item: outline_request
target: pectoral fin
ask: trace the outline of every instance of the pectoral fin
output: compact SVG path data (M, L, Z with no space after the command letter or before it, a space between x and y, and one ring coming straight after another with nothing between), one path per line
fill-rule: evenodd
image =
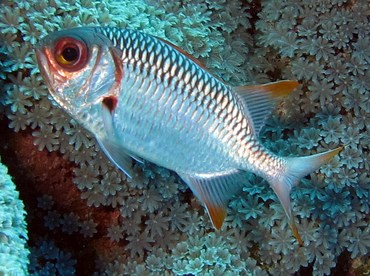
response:
M131 157L122 146L118 143L117 136L114 129L113 122L113 117L112 113L114 110L116 104L116 100L112 97L103 99L102 110L102 114L105 132L105 136L97 138L99 144L101 148L111 161L121 170L129 177L132 178L133 173L132 166L132 159Z
M124 149L123 149L118 145L111 141L112 140L102 139L103 140L98 139L98 142L102 150L113 163L114 164L128 176L126 177L132 178L133 174L133 171L132 160L131 156L126 153Z
M216 229L220 229L226 216L226 211L228 202L231 197L241 190L243 181L245 181L246 177L245 173L236 170L234 171L226 172L215 174L200 174L196 175L184 174L179 174L182 179L186 182L193 192L205 206L213 224Z
M97 137L98 142L101 148L110 160L130 178L132 178L133 172L132 164L132 160L131 156L127 152L127 150L120 145L114 128L113 121L113 115L112 115L117 104L117 99L111 96L103 99L102 106L102 116L105 132L104 137Z

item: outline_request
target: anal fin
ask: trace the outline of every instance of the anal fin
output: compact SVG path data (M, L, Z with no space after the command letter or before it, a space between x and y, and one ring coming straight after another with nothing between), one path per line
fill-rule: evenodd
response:
M241 190L247 174L238 170L231 171L214 174L183 174L179 173L180 177L186 182L193 192L205 206L213 224L216 229L220 229L226 216L226 211L228 202L232 196Z

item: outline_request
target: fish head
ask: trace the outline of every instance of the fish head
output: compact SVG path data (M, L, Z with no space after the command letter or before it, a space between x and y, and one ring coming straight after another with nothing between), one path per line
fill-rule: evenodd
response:
M120 54L107 37L96 31L95 27L85 27L51 33L41 40L36 49L37 61L43 78L47 85L51 95L58 104L73 117L79 121L85 120L87 112L91 118L94 112L98 112L99 108L104 97L109 96L115 96L119 91L119 86L122 76L122 66L119 64L120 60Z

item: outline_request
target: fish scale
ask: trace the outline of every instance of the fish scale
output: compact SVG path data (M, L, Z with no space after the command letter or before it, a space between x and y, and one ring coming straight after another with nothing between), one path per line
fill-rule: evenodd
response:
M102 28L102 33L112 40L113 45L122 45L122 60L133 65L124 69L125 73L130 76L128 80L124 82L128 90L141 91L142 96L136 97L135 102L129 103L135 99L120 97L118 107L137 106L138 108L131 110L132 114L142 114L139 120L130 121L117 119L115 125L121 132L125 143L129 144L131 148L138 144L145 144L147 132L145 129L156 130L158 138L169 133L167 128L174 128L184 117L189 123L183 125L181 136L171 140L180 141L184 140L190 142L182 142L183 150L176 148L176 152L168 152L168 155L178 154L186 155L194 144L199 144L200 139L206 150L202 150L198 147L193 150L198 153L197 160L184 158L183 165L178 162L172 166L176 171L189 172L195 165L201 172L213 172L233 169L237 164L236 156L230 156L230 149L241 148L236 144L240 139L231 136L229 129L243 129L237 124L241 124L244 117L236 106L236 102L232 100L229 88L208 75L204 70L199 70L193 62L184 58L182 54L171 48L166 44L160 41L153 42L153 38L142 33L130 35L131 31L110 29ZM143 149L145 152L139 154L152 161L158 162L154 157L164 152L163 141L151 141L151 150ZM149 90L143 91L143 84L147 83L148 79L156 84ZM183 68L183 74L178 76L171 75L172 68ZM212 170L207 166L201 168L206 159L216 159L221 161L212 161ZM150 74L142 76L143 68L150 67ZM142 133L135 132L138 124L142 126ZM227 144L218 142L223 141L225 137L229 138ZM181 114L182 117L174 118L173 113ZM183 81L184 85L177 87L176 83ZM164 158L164 162L168 165L169 156ZM210 133L203 132L207 127L211 129ZM165 127L158 123L166 122ZM233 124L235 118L241 119ZM245 123L244 131L249 125ZM231 104L233 108L225 108ZM139 59L146 56L147 60ZM139 97L146 100L139 101ZM127 131L131 135L124 135ZM124 112L119 112L125 117ZM118 121L125 122L121 125ZM144 67L143 64L150 64ZM128 139L132 135L133 139Z
M42 40L36 50L38 64L51 94L58 104L77 121L94 135L102 149L114 164L129 176L133 175L132 158L138 161L145 159L172 170L176 172L204 205L215 228L220 229L226 215L227 204L230 198L241 191L247 172L253 172L267 180L282 204L288 218L293 233L299 243L303 244L292 217L289 197L292 187L298 184L300 179L330 161L342 148L303 157L282 157L268 151L258 142L258 135L266 117L280 98L286 96L298 86L297 81L282 81L261 85L230 87L212 75L196 60L171 43L138 31L106 27L84 27L52 33Z

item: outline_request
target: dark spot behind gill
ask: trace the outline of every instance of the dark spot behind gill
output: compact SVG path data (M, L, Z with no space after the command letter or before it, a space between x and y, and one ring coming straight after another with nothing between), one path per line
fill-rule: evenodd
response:
M109 97L105 97L102 102L103 104L110 112L111 114L115 109L117 105L118 101L118 100L116 96L107 96Z

